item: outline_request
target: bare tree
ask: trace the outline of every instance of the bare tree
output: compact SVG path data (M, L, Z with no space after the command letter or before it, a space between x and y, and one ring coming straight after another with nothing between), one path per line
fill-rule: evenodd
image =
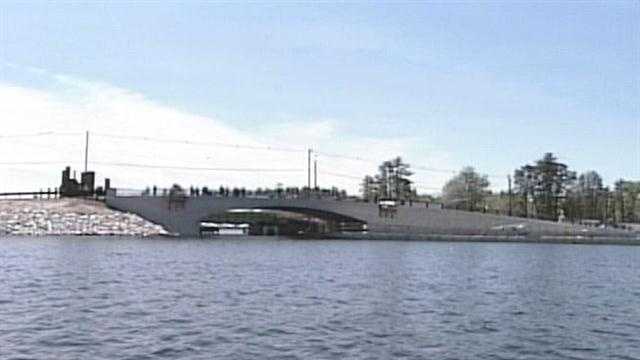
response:
M455 208L470 211L475 211L488 193L488 188L490 184L487 175L481 175L477 173L473 167L465 167L455 176L446 183L443 189L443 200L450 206L454 206Z

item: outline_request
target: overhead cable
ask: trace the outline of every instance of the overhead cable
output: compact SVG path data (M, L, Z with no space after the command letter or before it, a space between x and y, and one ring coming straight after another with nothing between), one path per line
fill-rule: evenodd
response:
M92 132L91 134L100 137L125 140L131 140L161 143L168 143L189 145L202 146L211 146L232 148L239 149L264 150L267 151L294 152L304 152L308 150L302 149L283 147L278 147L262 145L252 145L217 142L209 142L174 139L156 138L145 136L113 135L115 134L96 133Z
M47 132L28 133L20 134L16 134L0 135L0 139L26 138L32 137L55 136L73 136L80 135L83 133L69 132L63 132L45 131Z
M91 162L92 165L110 166L119 167L128 167L139 168L156 169L200 171L209 171L232 172L299 172L304 171L303 169L283 168L236 168L214 167L196 167L182 166L160 165L145 164L121 162Z

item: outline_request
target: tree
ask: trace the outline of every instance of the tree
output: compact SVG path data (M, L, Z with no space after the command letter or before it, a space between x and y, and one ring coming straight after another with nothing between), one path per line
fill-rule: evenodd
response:
M378 167L378 173L372 181L371 177L365 177L362 185L363 195L365 190L372 190L371 184L375 184L375 195L379 198L389 198L399 200L410 200L415 192L411 187L413 182L409 178L414 174L410 170L410 164L403 162L402 157L397 157L391 160L385 161ZM365 186L365 181L368 184Z
M576 177L575 172L569 171L567 165L562 163L558 162L556 157L551 153L546 153L543 158L536 161L535 165L526 165L515 171L514 176L514 182L516 186L516 192L521 198L525 216L533 216L544 219L555 220L558 218L558 212L562 200L566 197L568 188L575 181Z
M542 159L536 161L536 177L534 202L539 218L554 220L558 218L559 201L566 193L567 186L574 181L576 176L574 172L569 171L567 165L558 162L556 157L551 153L546 153Z
M627 187L626 191L628 195L630 202L630 206L627 207L629 216L629 222L633 222L637 223L640 222L640 209L638 208L640 204L640 181L634 182L629 181Z
M391 166L390 168L392 171L390 179L391 181L391 189L392 193L391 197L400 200L407 200L412 198L412 192L411 185L413 182L408 178L413 175L413 172L409 170L410 165L402 161L401 157L396 157L389 162Z
M514 192L519 198L517 205L519 205L520 210L519 212L522 217L529 217L530 211L530 204L533 200L534 192L535 189L534 184L535 168L530 165L526 165L514 171Z
M375 177L375 181L378 185L378 193L381 198L391 198L390 189L390 183L391 163L390 161L385 161L378 167L378 173Z
M361 187L362 196L365 201L375 201L379 198L379 193L378 184L374 177L368 175L364 177Z
M605 190L601 176L596 171L589 171L582 174L578 177L577 188L577 192L580 199L580 210L581 218L596 219L600 219L604 216L604 211L603 207L606 203Z
M445 203L454 205L458 209L463 209L469 211L475 211L480 203L484 200L485 196L489 194L488 189L490 184L487 175L481 175L477 173L473 167L465 167L455 176L446 183L443 189L443 199Z
M614 208L615 217L618 222L640 222L640 209L638 209L640 202L640 181L629 181L621 179L615 183L614 188L615 195L614 196L615 203Z
M583 219L582 197L580 192L577 186L572 186L567 189L566 194L564 201L562 205L563 212L566 219L572 222L577 222Z

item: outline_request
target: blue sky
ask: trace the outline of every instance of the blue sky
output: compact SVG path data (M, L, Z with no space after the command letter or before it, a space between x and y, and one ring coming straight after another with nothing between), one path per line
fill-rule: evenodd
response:
M341 143L356 143L360 137L370 140L409 139L406 157L418 165L457 168L470 164L489 174L506 174L552 150L577 171L596 169L610 182L619 177L640 179L640 3L636 1L589 2L329 3L320 4L262 3L233 4L227 3L95 3L59 4L40 2L0 4L0 58L6 65L0 69L0 83L61 94L60 84L32 69L108 85L143 96L159 105L222 122L226 126L255 137L274 133L280 123L314 127L319 123L331 124L331 143L316 139L313 145L331 151ZM436 178L429 184L438 188L444 180ZM339 149L359 156L347 146ZM435 161L428 153L440 154Z

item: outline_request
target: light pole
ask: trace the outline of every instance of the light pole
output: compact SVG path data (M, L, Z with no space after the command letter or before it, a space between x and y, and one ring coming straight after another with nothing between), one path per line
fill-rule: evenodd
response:
M308 188L310 191L311 187L311 157L312 149L308 149Z
M314 190L318 189L317 174L317 154L315 154L314 157Z
M85 172L89 171L88 170L88 157L89 139L89 131L86 131L85 144Z
M512 216L512 182L511 175L508 175L508 215L511 216Z

